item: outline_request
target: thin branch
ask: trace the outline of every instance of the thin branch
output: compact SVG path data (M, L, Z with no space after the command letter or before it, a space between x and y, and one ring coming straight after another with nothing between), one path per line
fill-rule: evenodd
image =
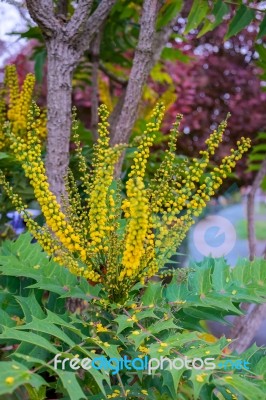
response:
M246 316L241 319L241 324L238 324L237 328L234 329L235 336L237 339L229 347L239 353L241 353L247 349L266 316L266 303L251 307L251 308Z
M255 224L254 209L255 195L263 179L266 174L266 159L265 159L262 164L260 170L259 170L251 187L251 189L248 195L247 211L248 229L248 240L249 244L250 260L253 260L255 256L256 250L256 245Z
M98 113L98 108L99 104L98 95L98 81L99 59L100 48L101 36L101 31L99 31L96 35L91 47L92 70L92 82L91 105L91 130L93 134L94 139L97 139Z
M102 0L99 5L93 13L87 19L85 25L84 23L84 28L78 37L77 41L78 51L82 54L87 50L94 36L102 25L109 14L111 9L116 2L116 0Z
M72 39L77 35L82 33L86 23L88 19L88 16L92 6L93 2L93 0L80 0L76 8L72 17L65 27L65 33L67 38Z
M66 18L68 14L68 0L58 0L57 8L56 10L56 14L59 15L64 16Z
M230 347L239 353L243 352L250 344L266 315L266 304L257 305L254 307L253 305L249 306L245 303L241 306L248 314L242 317L237 317L234 322L234 327L232 331L232 337L238 339ZM247 211L248 231L248 238L250 257L249 255L250 261L254 260L256 253L255 217L254 215L255 209L254 207L255 203L255 195L260 186L263 179L266 174L266 158L262 163L260 169L257 174L251 187L250 193L248 195Z
M173 27L175 26L176 22L176 17L174 17L168 24L159 31L156 34L154 38L153 45L153 61L152 59L153 64L151 65L155 65L158 61L160 57L162 51L165 46L169 40L171 35L173 32Z
M155 29L155 24L158 12L158 0L145 0L144 2L140 25L140 31L139 38L133 61L133 65L130 74L128 84L126 90L125 97L122 109L118 119L116 120L111 128L112 135L111 140L112 145L124 142L128 142L131 131L136 119L138 107L141 97L143 87L147 79L150 70L153 57L153 42L156 30Z
M176 16L161 30L156 33L155 24L156 18L158 14L160 3L159 1L145 0L143 8L143 12L141 22L140 34L137 48L135 54L128 84L124 95L124 99L121 98L110 118L111 130L111 141L112 145L123 142L127 144L137 116L139 103L141 99L143 88L149 75L150 71L159 59L162 51L164 47L171 35L176 20ZM120 177L124 153L116 166L115 176Z
M113 81L125 87L126 85L127 87L128 80L120 77L113 73L106 67L105 66L102 62L99 62L99 68L103 73Z
M60 27L60 25L54 14L54 8L52 0L26 0L26 4L31 17L39 26L42 30L43 34L49 37Z

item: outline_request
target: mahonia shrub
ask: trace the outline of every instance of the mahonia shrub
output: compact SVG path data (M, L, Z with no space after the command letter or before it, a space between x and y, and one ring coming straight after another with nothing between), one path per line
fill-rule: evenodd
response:
M145 171L150 152L156 133L160 128L164 113L164 104L158 104L154 110L134 154L132 165L126 184L126 196L122 193L121 183L113 178L115 166L126 145L109 146L108 120L109 114L106 105L100 105L98 133L99 138L94 146L92 166L88 169L77 132L78 126L75 114L73 116L73 139L76 144L76 152L82 190L82 197L71 170L66 178L66 186L68 195L63 197L60 202L50 190L42 155L42 146L40 138L41 114L37 105L33 102L27 114L25 136L17 135L14 123L5 124L4 131L10 142L10 148L16 158L21 164L33 188L46 222L45 226L39 226L27 213L26 206L5 179L1 171L0 180L15 207L22 215L30 231L46 252L62 265L68 267L73 274L85 277L93 284L102 282L111 298L120 301L125 299L130 288L137 282L142 282L162 271L166 263L174 253L194 221L200 214L210 199L250 146L250 139L242 137L236 148L231 150L231 154L223 158L220 165L212 170L209 174L205 174L206 167L221 142L227 121L222 122L206 141L206 149L200 152L200 157L193 159L190 164L186 160L176 168L175 163L175 155L181 115L178 115L169 136L169 147L166 151L164 159L151 181L145 182ZM26 104L28 108L28 98Z
M21 88L20 88L18 76L15 65L7 65L5 71L5 75L4 84L0 91L0 150L4 149L9 147L9 140L3 129L4 123L7 118L12 125L12 131L14 135L19 136L25 140L27 136L27 116L31 105L35 83L35 75L30 73L27 75ZM43 141L46 137L47 132L46 127L46 110L42 110L40 115L38 135Z
M6 240L0 248L0 353L0 397L4 399L35 400L55 399L78 400L82 399L97 400L113 399L146 400L265 400L265 351L254 344L241 355L232 352L232 339L223 337L218 339L204 330L203 320L223 321L227 315L241 315L241 302L262 303L266 297L266 259L256 259L252 262L241 258L233 269L222 259L205 258L201 263L190 263L189 268L175 269L171 283L163 286L160 281L150 280L145 286L139 283L129 290L129 298L122 304L112 302L102 284L92 286L85 278L76 276L47 256L38 243L32 243L32 236L27 232L14 241ZM74 312L66 312L66 301L77 299L80 305ZM91 368L84 367L83 359L91 360ZM75 361L75 368L70 368L70 360ZM156 360L163 364L161 369ZM149 372L149 361L152 367Z

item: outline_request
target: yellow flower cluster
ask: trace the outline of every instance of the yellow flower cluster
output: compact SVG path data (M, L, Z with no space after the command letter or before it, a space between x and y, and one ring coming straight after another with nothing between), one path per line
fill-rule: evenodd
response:
M0 91L0 150L5 147L5 137L3 129L3 126L5 122L6 118L6 107L4 99L5 95L5 91L6 90L2 89Z
M145 252L145 241L148 231L150 216L150 210L147 192L145 188L144 179L145 172L148 156L149 158L149 149L153 144L155 137L156 131L158 131L163 117L164 108L162 104L158 104L155 108L151 116L151 122L147 123L143 138L139 144L138 149L134 155L134 161L126 186L127 194L127 198L123 204L124 210L127 210L127 216L129 219L125 242L125 248L122 263L125 268L120 273L119 280L123 280L125 275L129 277L135 276L136 277L141 264L141 259Z
M182 115L178 115L170 134L169 148L161 165L151 182L147 184L145 178L145 172L150 151L163 118L164 108L162 104L156 105L133 157L133 164L126 185L126 194L123 193L122 184L113 179L115 165L125 147L121 145L111 148L109 144L108 110L103 104L99 109L99 139L95 145L91 171L87 171L87 162L82 150L77 133L77 124L74 114L73 129L73 138L76 143L76 151L84 198L75 183L73 174L69 171L66 181L66 186L69 196L61 207L49 187L42 158L42 148L40 138L41 117L39 108L33 103L26 116L27 125L24 136L17 136L12 123L7 126L6 130L11 142L11 148L17 160L21 162L26 175L29 179L46 221L46 227L40 227L28 216L24 206L0 173L0 183L3 184L14 205L24 216L29 229L47 252L53 256L55 260L69 268L75 274L84 276L93 284L101 281L112 300L120 302L125 299L130 288L138 281L142 282L162 269L184 238L189 228L226 177L230 174L236 163L250 147L250 139L241 138L237 143L237 148L222 160L220 165L212 170L208 175L204 174L211 157L221 142L227 121L222 122L206 142L206 150L201 151L199 159L187 160L178 165L175 157L179 126ZM16 101L16 90L12 94L12 108ZM101 333L106 329L100 325L95 328ZM21 113L25 113L26 106L21 108Z
M37 106L33 104L27 116L27 135L25 139L16 137L13 133L9 134L12 143L10 147L14 154L17 160L21 162L26 175L34 189L35 196L40 206L46 221L47 227L50 228L55 235L57 241L62 245L65 250L66 255L73 254L78 254L81 261L86 261L87 257L86 245L82 239L75 231L73 227L68 221L56 200L56 196L51 193L47 179L41 153L42 150L40 141L38 137L39 120L40 112ZM79 265L74 256L69 258L74 258L70 268L78 274L83 273L84 267ZM59 254L55 259L61 262L62 254L62 250L57 246L47 251L50 253L59 250ZM88 268L87 275L89 278L97 279L100 277ZM36 231L35 236L39 233ZM27 218L25 223L28 223Z
M113 178L114 167L117 161L122 149L121 147L112 148L108 147L109 143L108 130L109 125L107 121L108 115L107 109L105 105L102 105L99 110L101 118L98 131L99 139L96 148L95 146L94 173L94 179L91 185L90 203L91 203L89 214L91 244L95 246L95 250L102 250L107 251L108 247L105 243L109 232L113 230L113 226L108 223L108 217L114 213L114 202L110 188Z
M0 95L0 149L9 146L8 137L4 136L3 123L7 118L12 125L12 131L14 135L26 138L27 116L31 105L34 87L35 85L35 78L33 74L29 73L25 79L22 88L19 87L18 76L15 65L8 65L5 70L4 89L1 90ZM42 140L46 138L47 133L46 124L47 118L45 109L43 110L40 116L38 134Z

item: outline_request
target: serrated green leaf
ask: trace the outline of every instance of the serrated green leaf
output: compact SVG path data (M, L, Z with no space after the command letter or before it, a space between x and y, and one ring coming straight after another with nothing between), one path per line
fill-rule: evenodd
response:
M47 385L44 379L39 375L35 374L30 371L22 364L15 361L4 361L0 363L0 395L8 394L8 393L12 394L15 390L17 388L27 383L33 387L38 388L43 385Z
M212 276L212 280L213 286L215 291L219 293L224 293L226 290L230 281L230 269L229 267L223 258L219 258L221 259L216 259L215 262Z
M55 338L59 339L67 344L72 348L75 344L64 332L55 325L51 323L50 324L49 318L43 319L45 320L40 320L33 317L32 322L29 323L24 325L17 326L16 330L33 330L33 331L45 333L55 337Z
M255 17L255 11L252 9L243 4L242 4L237 11L235 15L231 21L229 25L228 30L225 36L225 40L227 40L231 37L237 34L243 29L251 23L251 22Z
M160 372L162 373L163 383L162 385L166 387L169 391L173 399L175 400L177 396L177 390L180 380L182 376L185 371L185 368L178 369L167 367L164 371Z
M69 400L74 400L87 399L87 397L84 393L78 381L74 372L70 372L66 371L56 370L56 372L59 377L61 381L63 386L67 392L69 397Z
M144 306L148 306L155 305L159 301L161 300L162 288L161 283L159 282L149 282L147 288L146 288L143 296L142 297L142 302Z
M113 320L118 323L118 325L117 334L121 333L124 329L131 327L132 328L134 324L134 322L132 321L128 321L129 317L126 315L119 315L118 317Z
M261 389L260 388L256 386L256 384L251 382L246 379L244 379L239 376L235 374L232 377L230 374L228 378L227 376L217 379L216 379L212 382L218 386L223 386L236 389L239 393L239 394L243 395L246 400L265 400L265 393L261 391Z
M12 327L16 326L16 322L10 318L10 315L5 311L1 309L0 310L0 327L3 326Z
M149 331L153 334L157 334L165 330L172 329L177 329L177 325L174 323L172 318L168 319L163 321L164 322L157 321L149 327Z
M211 375L214 372L211 370L207 370L201 371L196 369L192 369L190 379L193 385L194 394L194 398L197 399L201 398L199 396L199 395L203 387L203 386L207 384Z
M57 348L53 345L46 339L41 336L31 332L23 332L19 331L15 328L11 328L5 327L3 331L0 335L0 340L3 341L3 339L8 339L17 341L18 343L25 342L38 346L47 350L54 354L57 354L58 352Z
M31 292L28 297L16 296L15 297L16 300L20 305L22 309L25 316L26 322L31 322L33 317L44 318L46 316L41 307L37 301L35 297L34 292Z

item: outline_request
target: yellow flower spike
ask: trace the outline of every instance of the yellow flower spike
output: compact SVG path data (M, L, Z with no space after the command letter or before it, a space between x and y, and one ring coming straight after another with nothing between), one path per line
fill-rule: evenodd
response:
M7 147L10 145L9 138L2 129L3 122L1 118L4 109L4 121L6 118L11 122L13 135L21 138L25 138L28 124L27 117L31 104L35 82L35 78L33 74L27 74L21 89L19 87L18 76L15 65L8 65L5 70L4 90L0 92L0 148ZM42 140L46 138L47 132L46 125L47 117L45 109L40 115L40 122L38 128L36 125L38 135ZM8 104L5 104L6 100Z
M202 174L221 140L227 122L222 123L206 142L207 149L200 152L200 158L194 158L191 162L187 160L177 167L175 163L176 141L179 135L178 128L181 116L179 116L171 131L169 147L164 160L151 183L145 187L145 172L150 150L162 120L164 108L161 104L156 106L134 153L133 163L126 185L126 198L123 198L122 184L113 179L114 167L125 146L121 145L111 148L109 144L108 120L109 114L107 108L103 105L99 108L100 120L98 128L99 138L95 145L91 172L87 173L87 161L83 154L77 131L78 124L73 113L73 138L76 143L76 151L82 191L85 195L85 200L80 194L71 170L65 179L68 198L63 198L61 207L50 190L42 157L42 148L40 138L44 137L43 123L45 119L36 105L29 106L34 80L32 76L27 77L20 93L16 80L15 68L11 68L7 75L12 89L10 95L10 123L6 124L3 132L16 159L20 161L27 177L33 187L35 195L46 221L46 227L40 227L27 214L26 209L19 196L15 195L0 173L0 180L16 209L21 212L29 229L47 253L53 257L55 261L69 268L72 273L84 276L92 284L101 282L112 300L122 304L127 298L129 290L135 283L140 282L144 285L148 278L157 274L174 252L185 236L189 228L226 177L230 174L236 163L250 146L250 139L240 138L236 147L204 180ZM107 328L98 323L95 327L96 332L106 332ZM138 319L136 313L141 310L137 308L129 320L136 323ZM0 120L6 112L0 102ZM168 343L161 343L158 351L163 352ZM146 355L146 349L144 345L140 352ZM135 330L132 335L140 335L141 331ZM18 119L12 119L16 114L13 110L17 110Z
M18 78L16 69L15 65L9 65L6 67L5 74L5 84L6 86L9 90L9 108L8 113L7 115L9 120L12 121L16 119L16 111L17 104L19 97L19 89Z

